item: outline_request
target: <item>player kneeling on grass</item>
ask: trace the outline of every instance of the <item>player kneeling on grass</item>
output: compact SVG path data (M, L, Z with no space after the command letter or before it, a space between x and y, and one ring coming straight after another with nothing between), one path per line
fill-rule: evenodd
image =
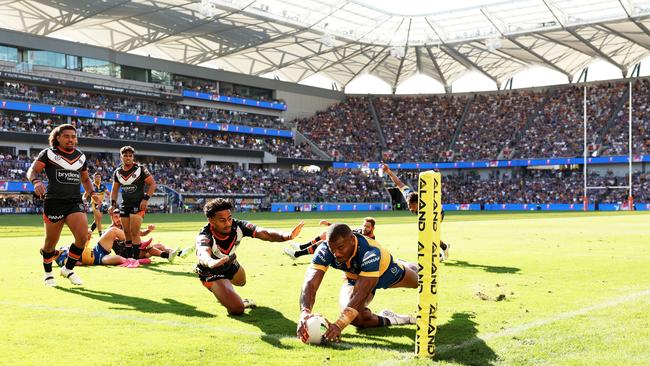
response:
M244 237L250 237L271 242L282 242L294 239L298 236L304 224L302 221L289 233L284 233L264 229L246 221L234 219L232 215L233 205L226 199L218 198L206 203L204 211L209 223L203 227L196 239L196 253L199 261L195 270L204 286L213 293L216 298L227 310L230 315L241 315L246 307L251 307L255 304L250 300L244 300L234 291L233 286L244 286L246 282L246 276L245 272L236 259L235 251Z
M415 264L394 260L391 254L372 239L353 232L348 225L338 223L328 227L326 245L320 245L312 259L312 263L305 276L300 300L301 314L297 332L298 337L305 343L308 338L306 321L311 317L317 291L329 266L343 271L346 276L340 292L339 304L342 311L340 317L329 326L323 337L326 341L339 340L341 332L347 325L351 324L359 328L367 328L408 324L414 324L416 319L412 316L396 314L388 309L375 314L367 307L372 300L377 289L398 288L418 288L417 268Z

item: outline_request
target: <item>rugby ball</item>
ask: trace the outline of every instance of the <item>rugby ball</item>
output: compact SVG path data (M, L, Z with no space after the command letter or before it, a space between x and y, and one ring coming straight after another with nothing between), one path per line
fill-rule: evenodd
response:
M308 337L305 343L312 344L322 344L323 336L327 330L329 325L327 321L323 316L319 315L315 315L307 319L305 326L307 331Z

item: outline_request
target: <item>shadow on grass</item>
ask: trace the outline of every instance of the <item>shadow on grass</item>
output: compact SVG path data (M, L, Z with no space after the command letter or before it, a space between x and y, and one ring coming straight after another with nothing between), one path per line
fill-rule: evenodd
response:
M111 307L111 309L120 310L133 310L144 313L151 313L155 314L166 313L175 314L184 316L212 318L214 315L209 313L197 310L196 307L168 298L161 299L165 302L159 302L144 298L113 293L109 292L92 290L83 288L70 288L56 287L58 290L86 297L95 300L121 305L123 307Z
M371 347L376 347L387 348L404 353L414 353L414 343L415 331L414 326L393 326L389 327L358 329L356 334L345 333L342 338L342 344L333 343L328 346L343 350L351 348L347 346ZM355 339L365 340L365 342L356 342ZM394 339L401 338L401 341Z
M479 264L475 264L460 260L451 260L444 263L445 266L451 266L482 269L487 272L494 273L505 273L514 274L519 272L520 268L513 267L497 266L492 266Z
M450 321L438 327L436 336L437 352L435 359L448 361L466 365L491 365L499 359L496 354L484 341L477 337L478 331L476 327L477 323L474 321L475 315L471 313L462 312L453 314Z
M138 267L139 268L155 272L173 276L179 276L197 278L198 280L198 276L195 273L191 272L176 271L163 268L169 265L169 263L158 262Z
M283 349L293 349L292 346L282 344L276 335L281 334L294 334L296 331L297 323L285 317L281 312L269 307L258 306L249 310L240 316L228 316L232 319L258 327L262 332L261 340L275 347Z

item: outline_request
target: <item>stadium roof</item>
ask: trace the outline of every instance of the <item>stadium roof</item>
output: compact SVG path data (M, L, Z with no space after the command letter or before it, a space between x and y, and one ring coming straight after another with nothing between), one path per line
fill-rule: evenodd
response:
M516 0L444 12L421 14L395 14L372 6L360 0L207 0L201 1L163 0L0 0L0 26L14 30L106 47L119 51L261 76L279 72L286 81L299 82L315 74L323 74L344 86L358 76L370 73L388 82L393 88L418 72L432 77L447 86L469 71L476 70L500 85L517 73L537 64L564 74L569 78L596 59L605 60L625 73L649 53L650 47L650 0Z

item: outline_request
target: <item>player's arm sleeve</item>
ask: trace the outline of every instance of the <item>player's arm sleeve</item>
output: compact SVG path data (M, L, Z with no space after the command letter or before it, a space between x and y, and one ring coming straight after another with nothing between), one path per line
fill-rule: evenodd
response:
M365 253L362 259L360 276L369 277L380 277L382 273L386 270L390 261L390 258L384 258L380 249L374 248Z
M148 169L144 166L142 166L143 178L144 179L148 178L148 177L152 176L152 175Z
M413 191L407 186L405 185L401 187L400 190L405 200L408 200L408 195Z
M39 154L35 160L43 163L46 164L50 161L49 160L47 153L48 149L43 149Z
M257 231L258 227L254 224L250 222L244 220L240 220L236 223L242 231L243 235L249 237L255 237L255 232Z
M320 245L317 250L314 254L311 261L310 268L321 270L325 273L329 267L333 262L334 258L332 254L327 250L327 245Z

